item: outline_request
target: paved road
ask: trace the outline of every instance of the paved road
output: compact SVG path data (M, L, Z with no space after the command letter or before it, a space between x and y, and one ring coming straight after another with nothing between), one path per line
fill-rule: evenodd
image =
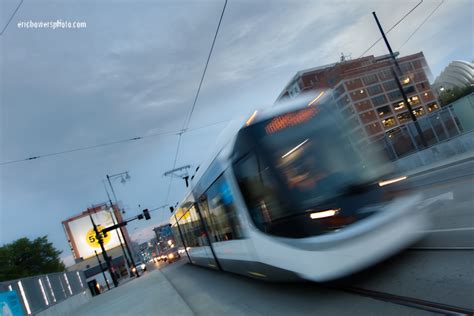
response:
M386 316L393 315L432 315L432 313L356 295L346 293L327 288L313 283L272 283L266 282L228 273L223 273L208 269L186 264L184 259L182 261L163 268L162 271L187 303L195 315L332 315L382 315Z
M428 211L432 216L432 228L425 232L426 237L413 247L423 249L410 249L381 263L374 267L331 285L340 287L351 286L457 306L474 309L474 250L455 249L461 247L474 247L474 162L464 164L409 178L410 183L424 196L423 204L418 211ZM327 315L364 314L369 315L414 314L421 312L405 307L398 311L392 304L339 291L315 284L269 284L226 273L220 273L189 265L182 264L163 268L164 273L196 314L205 314L211 310L224 313L267 314L318 314Z

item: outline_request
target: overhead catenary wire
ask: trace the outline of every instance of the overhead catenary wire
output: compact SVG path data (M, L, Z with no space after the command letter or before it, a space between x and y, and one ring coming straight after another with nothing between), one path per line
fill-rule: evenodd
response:
M21 0L12 14L8 20L4 27L0 33L0 36L3 35L11 21L18 11L22 4L23 4L24 0Z
M147 135L130 138L114 141L93 145L86 146L65 150L33 156L19 159L0 162L0 165L6 165L23 162L49 157L88 150L109 146L124 143L141 140L143 139L160 136L174 134L180 134L182 131L164 131L162 132L154 133ZM224 123L230 120L223 120L220 121L192 128L187 131L193 131L213 126Z
M227 4L227 0L225 0L218 23L209 52L205 65L198 87L196 94L194 98L192 106L188 115L183 123L183 127L179 136L178 143L176 148L176 152L174 158L172 169L176 168L176 164L178 156L179 156L179 152L182 136L187 130L191 121L191 119L195 109L197 101L199 97L202 86L207 70L213 51L215 44L223 18ZM170 179L165 199L165 203L168 203L173 178L171 176Z
M227 0L225 0L225 1L220 17L214 36L208 56L205 65L195 97L190 112L183 125L183 129L184 131L188 127L192 117L201 89L207 70L209 63L215 44L218 34L223 18L227 3Z
M405 18L413 12L416 8L422 4L423 0L419 0L421 1L418 3L412 8L401 18L385 32L387 34L400 24ZM359 58L363 57L369 50L373 48L376 44L382 40L382 37L379 37L374 43L361 54L360 54Z
M398 49L399 50L413 37L418 30L422 27L441 6L445 1L446 0L442 0L430 13L415 29L409 36L405 41Z

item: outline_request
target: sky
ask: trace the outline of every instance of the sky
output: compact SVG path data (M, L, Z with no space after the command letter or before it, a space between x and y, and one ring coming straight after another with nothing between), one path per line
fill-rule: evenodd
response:
M190 113L224 4L223 0L179 1L125 1L25 0L0 38L0 162L4 162L137 137L149 136L143 139L0 166L0 245L25 236L31 238L47 235L54 246L63 251L62 257L68 265L73 261L61 223L65 219L84 211L88 206L108 201L103 182L106 175L128 171L132 179L124 184L117 179L112 182L118 198L126 211L125 217L133 217L142 209L174 204L184 197L186 190L183 180L164 177L164 173L176 166L190 165L193 170L204 160L221 130L235 117L250 115L255 109L271 105L296 71L339 61L341 52L356 59L381 36L371 15L374 10L386 31L420 0L384 1L308 1L279 0L275 1L234 0L228 1L203 84L189 123L189 129L183 134L175 164L178 135ZM473 2L469 0L445 0L439 8L403 46L412 33L442 0L425 0L387 36L393 48L402 55L423 51L434 79L452 60L473 60ZM151 213L152 220L131 223L128 228L133 240L141 242L153 236L151 228L167 221L170 211L166 208ZM18 22L60 21L86 22L86 29L30 29L18 27ZM20 1L2 0L0 10L0 31L5 25ZM388 54L381 41L365 55Z

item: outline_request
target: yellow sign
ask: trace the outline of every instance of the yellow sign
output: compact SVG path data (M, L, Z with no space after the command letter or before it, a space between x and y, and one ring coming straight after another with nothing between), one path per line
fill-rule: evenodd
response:
M88 245L94 248L100 248L100 245L96 237L96 234L93 228L89 230L86 235L86 241ZM111 238L110 235L110 231L105 238L102 232L102 230L103 228L99 225L98 224L97 229L101 235L103 240L103 245L105 246L109 242Z

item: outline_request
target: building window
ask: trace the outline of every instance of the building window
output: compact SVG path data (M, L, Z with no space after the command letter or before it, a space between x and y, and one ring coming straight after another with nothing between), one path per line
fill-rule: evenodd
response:
M365 85L369 85L374 83L378 81L377 75L375 74L371 74L366 76L363 78L363 81Z
M432 112L438 109L439 109L439 105L436 102L432 102L434 103L431 103L426 106L428 111L428 112Z
M369 111L367 112L366 112L359 114L359 116L361 120L364 124L377 120L377 116L374 111Z
M395 124L396 126L396 121L394 117L389 117L389 118L382 120L382 124L384 125L385 129L387 129L393 127Z
M341 84L337 86L335 90L337 97L338 97L344 93L345 91L344 85L342 84Z
M392 113L391 108L390 110L390 106L386 105L388 106L384 106L377 109L377 112L380 117L384 117L388 115L391 115Z
M352 116L350 115L354 114L354 109L350 106L348 107L344 110L342 112L343 115L347 117Z
M434 99L434 97L431 91L427 91L423 93L422 92L421 96L424 102L428 102Z
M379 123L377 122L373 123L372 123L365 126L366 131L369 135L373 135L379 133L383 131Z
M378 96L377 96L371 99L374 106L377 106L387 103L387 99L386 99L385 95L380 95Z
M361 112L372 108L372 106L369 100L365 100L357 103L355 103L355 107L358 112Z
M422 81L426 81L427 79L427 78L424 72L422 71L418 71L415 73L414 80L417 82Z
M383 92L383 90L381 86L382 85L376 84L378 85L374 85L367 88L367 90L369 94L369 95L373 96L374 95L379 94Z
M420 108L415 109L412 111L415 116L419 117L424 115L425 113L425 111L423 107L418 107Z
M398 88L396 83L395 80L392 80L388 81L383 83L383 84L385 91L390 91Z
M409 73L413 69L411 64L408 62L400 64L400 68L403 74Z
M419 104L420 104L420 100L418 96L414 95L416 96L409 97L408 100L411 106L415 106Z
M406 123L407 122L411 120L411 117L409 112L404 112L402 113L397 115L397 118L400 124Z
M392 79L393 77L391 70L388 68L389 69L385 69L381 71L380 72L378 75L380 79L380 80L384 81L382 80Z
M413 66L415 69L419 69L422 68L422 64L420 60L416 60L412 62Z
M403 101L402 101L392 104L393 109L396 111L400 111L405 109L405 102Z
M414 93L415 93L415 89L414 86L411 86L403 88L404 91L406 95L408 95Z
M417 89L418 92L422 92L428 89L429 89L429 84L427 82L424 82L420 83L416 85Z
M388 98L392 101L396 101L394 100L401 99L402 97L401 92L397 90L395 91L390 92L386 95L388 95Z

